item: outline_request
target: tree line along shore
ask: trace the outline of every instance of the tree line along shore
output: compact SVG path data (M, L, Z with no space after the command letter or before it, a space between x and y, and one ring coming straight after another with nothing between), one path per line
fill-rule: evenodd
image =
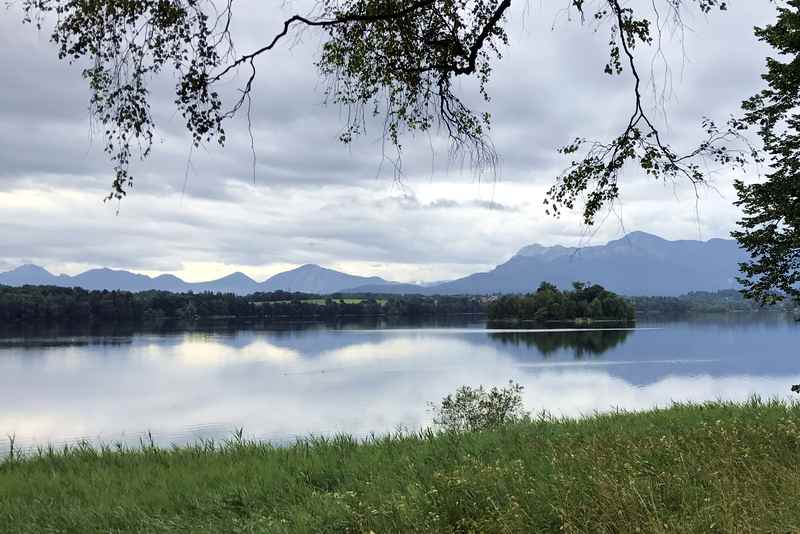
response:
M617 321L630 322L638 318L658 316L677 317L698 313L757 312L765 309L789 312L796 310L790 302L764 308L744 298L738 291L694 292L678 297L621 297L595 284L575 282L572 290L563 291L548 283L542 283L536 291L523 295L441 295L343 294L323 295L280 291L242 296L229 293L174 293L162 291L129 292L48 286L0 286L0 324L80 324L151 323L168 320L187 322L218 319L295 320L330 320L365 317L393 317L416 318L467 315L484 315L490 320L510 322L521 321L543 324L559 321Z

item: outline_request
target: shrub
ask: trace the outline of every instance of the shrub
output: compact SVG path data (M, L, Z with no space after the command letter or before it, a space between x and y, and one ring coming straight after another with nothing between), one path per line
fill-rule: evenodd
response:
M439 405L431 404L434 425L449 431L460 432L469 432L496 428L507 424L521 421L528 417L528 413L524 409L522 398L523 386L510 380L509 386L501 388L493 387L487 391L482 385L475 389L468 386L462 386L453 394L449 394L443 398Z

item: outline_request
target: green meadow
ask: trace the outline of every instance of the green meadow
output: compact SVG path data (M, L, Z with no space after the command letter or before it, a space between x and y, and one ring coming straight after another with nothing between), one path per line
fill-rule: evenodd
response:
M742 404L675 405L667 409L637 413L615 413L574 420L540 417L486 431L461 433L432 431L359 440L344 436L304 441L283 448L234 438L224 443L205 443L185 448L124 450L112 447L77 446L66 450L42 450L5 459L0 466L0 531L7 533L66 533L191 532L195 533L410 532L647 532L800 532L800 405L755 400Z

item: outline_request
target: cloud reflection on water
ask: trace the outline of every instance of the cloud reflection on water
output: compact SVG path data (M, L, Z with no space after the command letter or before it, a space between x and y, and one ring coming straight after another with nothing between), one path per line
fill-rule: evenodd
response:
M796 340L796 331L781 330L762 343L763 354L757 362L746 352L730 354L730 346L749 347L735 337L749 334L730 331L732 345L716 344L722 349L715 353L709 340L720 339L719 332L667 330L654 333L621 331L509 334L454 331L447 335L414 330L369 332L315 330L303 333L242 332L234 334L189 334L170 336L133 336L131 343L41 347L20 351L13 348L0 349L0 388L15 402L0 412L0 434L16 434L21 445L58 443L84 437L110 442L121 439L136 442L138 434L151 429L162 444L191 442L200 437L225 437L240 426L252 437L280 440L299 435L345 432L362 435L390 431L401 425L414 429L431 423L427 405L463 385L501 385L512 379L524 385L526 406L533 411L545 410L558 415L578 416L616 408L635 410L668 405L671 401L742 400L755 393L767 397L788 395L788 384L800 382L800 372L786 370L775 358L788 339Z

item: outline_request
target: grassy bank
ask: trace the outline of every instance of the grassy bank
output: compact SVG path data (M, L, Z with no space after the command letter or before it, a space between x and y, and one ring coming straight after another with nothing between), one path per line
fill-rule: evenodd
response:
M8 461L0 466L0 531L5 533L90 532L556 532L800 532L800 406L752 401L744 405L714 404L699 406L677 405L667 410L636 414L612 414L579 421L536 421L480 433L407 436L381 439L366 444L342 438L277 449L264 445L240 443L165 451L105 452L84 448Z

